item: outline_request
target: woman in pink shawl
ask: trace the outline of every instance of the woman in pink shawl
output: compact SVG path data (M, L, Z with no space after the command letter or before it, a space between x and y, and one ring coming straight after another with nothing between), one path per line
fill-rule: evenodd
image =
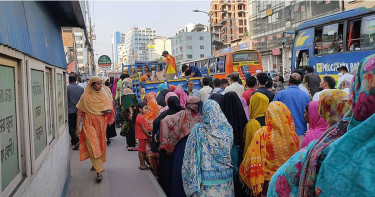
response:
M184 89L175 88L177 89L173 92L180 98L180 105L185 108L187 99L188 99L188 95L182 90ZM177 87L179 87L178 85Z
M246 101L243 97L240 97L241 102L243 107L246 114L247 120L249 120L249 108Z
M167 110L168 110L168 106L167 103L168 99L172 96L174 96L178 97L178 95L177 94L173 92L170 92L166 94L165 99L166 106L165 107L161 109L159 113L161 113Z
M309 129L301 145L301 148L307 146L310 142L315 140L321 137L321 136L329 127L329 123L320 116L319 111L319 101L312 101L306 106L305 113L305 119L309 124Z
M116 94L117 90L116 92L117 87L117 83L119 80L119 78L115 78L112 88L112 95L114 99L116 96Z

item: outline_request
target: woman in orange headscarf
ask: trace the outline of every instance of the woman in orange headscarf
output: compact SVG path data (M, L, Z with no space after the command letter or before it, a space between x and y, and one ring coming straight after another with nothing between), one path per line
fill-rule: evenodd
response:
M295 132L295 127L291 113L286 105L278 101L274 101L269 104L266 114L265 120L266 126L264 126L255 132L239 170L242 181L244 182L251 191L254 196L266 196L267 192L268 184L272 176L282 164L286 162L299 148L299 143L297 134Z
M88 83L80 100L77 105L78 112L77 117L77 123L76 134L80 136L80 140L79 144L80 150L80 160L82 161L90 158L92 163L92 168L91 170L96 172L97 176L96 180L99 182L103 179L101 172L104 172L104 164L106 160L106 129L108 124L112 124L114 121L114 111L112 103L102 90L102 80L98 77L92 77ZM79 127L82 117L83 121L81 132L79 132Z

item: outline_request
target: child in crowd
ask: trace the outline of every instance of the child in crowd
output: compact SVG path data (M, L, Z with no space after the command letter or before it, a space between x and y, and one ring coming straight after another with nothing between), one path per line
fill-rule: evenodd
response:
M144 117L143 118L143 114L147 113L147 105L144 103L141 103L137 104L135 109L133 113L133 123L135 123L135 130L136 136L135 134L136 140L137 138L139 142L138 147L138 153L140 164L139 170L146 170L148 169L145 163L146 147L146 141L151 138L151 135L148 133L152 131L151 130L148 125Z

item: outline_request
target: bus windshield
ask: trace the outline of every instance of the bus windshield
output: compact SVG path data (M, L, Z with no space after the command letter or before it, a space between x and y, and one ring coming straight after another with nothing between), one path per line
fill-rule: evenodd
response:
M243 53L237 53L233 54L233 62L248 61L256 61L258 60L258 56L257 52L245 52Z

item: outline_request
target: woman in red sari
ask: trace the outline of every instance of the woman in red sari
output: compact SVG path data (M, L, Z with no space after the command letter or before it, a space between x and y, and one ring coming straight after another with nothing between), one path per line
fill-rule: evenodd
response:
M99 183L103 178L101 173L104 171L104 164L106 160L106 129L108 124L112 124L114 121L114 110L111 102L102 90L102 80L98 77L92 77L88 83L80 100L77 105L78 112L77 117L77 123L76 134L80 136L79 149L80 147L80 160L82 161L90 158L92 163L92 171L96 171L97 175L96 179ZM83 120L81 132L79 132L79 126L82 118Z

